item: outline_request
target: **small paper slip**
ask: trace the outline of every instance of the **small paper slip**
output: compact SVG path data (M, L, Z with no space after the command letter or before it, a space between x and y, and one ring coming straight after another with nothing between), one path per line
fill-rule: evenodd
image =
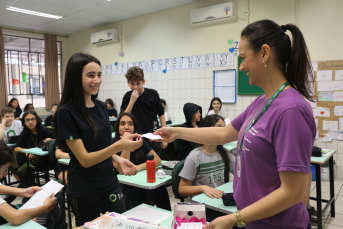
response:
M129 218L133 218L143 220L157 224L161 222L172 215L171 213L167 213L163 211L154 209L154 208L143 206L139 206L141 207L138 207L127 214L125 216Z
M153 140L162 140L162 137L159 135L154 135L151 133L147 133L140 136Z
M181 223L181 227L178 228L182 229L202 229L203 226L201 222L195 222L191 223Z
M35 193L19 210L26 209L35 208L40 206L43 205L44 202L47 197L53 193L56 194L65 186L53 180L52 180L50 181L42 187L42 190Z
M322 154L326 154L330 152L330 150L328 149L322 149Z

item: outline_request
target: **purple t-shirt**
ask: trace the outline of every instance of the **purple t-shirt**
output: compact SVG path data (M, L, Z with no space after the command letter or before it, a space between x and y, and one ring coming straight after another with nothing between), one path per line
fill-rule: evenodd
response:
M312 110L308 102L303 98L299 92L292 88L282 91L254 126L246 133L242 147L241 160L241 172L240 177L237 177L237 158L236 160L233 189L234 197L238 209L242 209L258 201L280 187L281 183L279 172L286 171L309 173L310 167L310 159L316 133L316 127ZM283 228L306 228L309 221L309 216L303 202L301 202L271 217L253 222L247 224L247 228L266 228L270 229ZM244 133L253 116L257 112L256 118L269 99L264 99L265 94L257 98L246 110L231 122L232 126L239 131L237 149L237 157L241 141Z

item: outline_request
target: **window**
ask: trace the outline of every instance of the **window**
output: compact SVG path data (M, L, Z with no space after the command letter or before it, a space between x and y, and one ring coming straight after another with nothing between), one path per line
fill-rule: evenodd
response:
M26 103L33 103L35 107L45 107L45 99L44 95L45 89L45 50L44 39L39 39L4 35L5 60L7 79L7 83L9 95L9 100L14 97L18 99L22 109ZM58 54L58 63L59 69L58 74L61 82L61 60L62 62L61 54L61 42L57 42Z

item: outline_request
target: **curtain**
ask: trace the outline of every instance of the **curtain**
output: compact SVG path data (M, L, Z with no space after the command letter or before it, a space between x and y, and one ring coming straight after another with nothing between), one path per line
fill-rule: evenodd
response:
M55 35L49 35L45 34L45 89L45 109L50 109L52 105L54 103L58 104L60 99L59 93L59 89L58 66L58 59L57 44L57 40Z
M4 43L4 39L3 35L2 28L0 28L0 110L8 105L8 96L6 78L6 73L5 58Z

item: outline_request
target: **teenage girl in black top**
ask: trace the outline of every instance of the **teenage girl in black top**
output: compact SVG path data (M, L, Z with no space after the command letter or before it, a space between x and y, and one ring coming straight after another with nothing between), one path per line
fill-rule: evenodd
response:
M18 100L15 98L13 98L9 101L8 106L9 107L10 107L14 109L15 113L14 112L15 116L15 120L19 120L20 116L22 112L22 111L19 104Z
M112 145L111 130L106 104L96 99L102 81L101 76L101 66L99 60L89 54L77 53L72 56L67 64L64 87L60 104L55 116L56 135L59 142L59 148L65 152L68 152L71 158L68 170L68 180L67 193L71 200L73 212L75 213L77 226L81 226L86 222L95 219L102 213L110 211L121 213L126 210L123 197L116 174L113 167L112 161L117 162L125 175L134 175L137 171L136 167L128 160L117 156L116 153L125 150L133 151L138 148L143 144L142 139L132 140L134 138L140 138L139 134L125 134L121 140Z

